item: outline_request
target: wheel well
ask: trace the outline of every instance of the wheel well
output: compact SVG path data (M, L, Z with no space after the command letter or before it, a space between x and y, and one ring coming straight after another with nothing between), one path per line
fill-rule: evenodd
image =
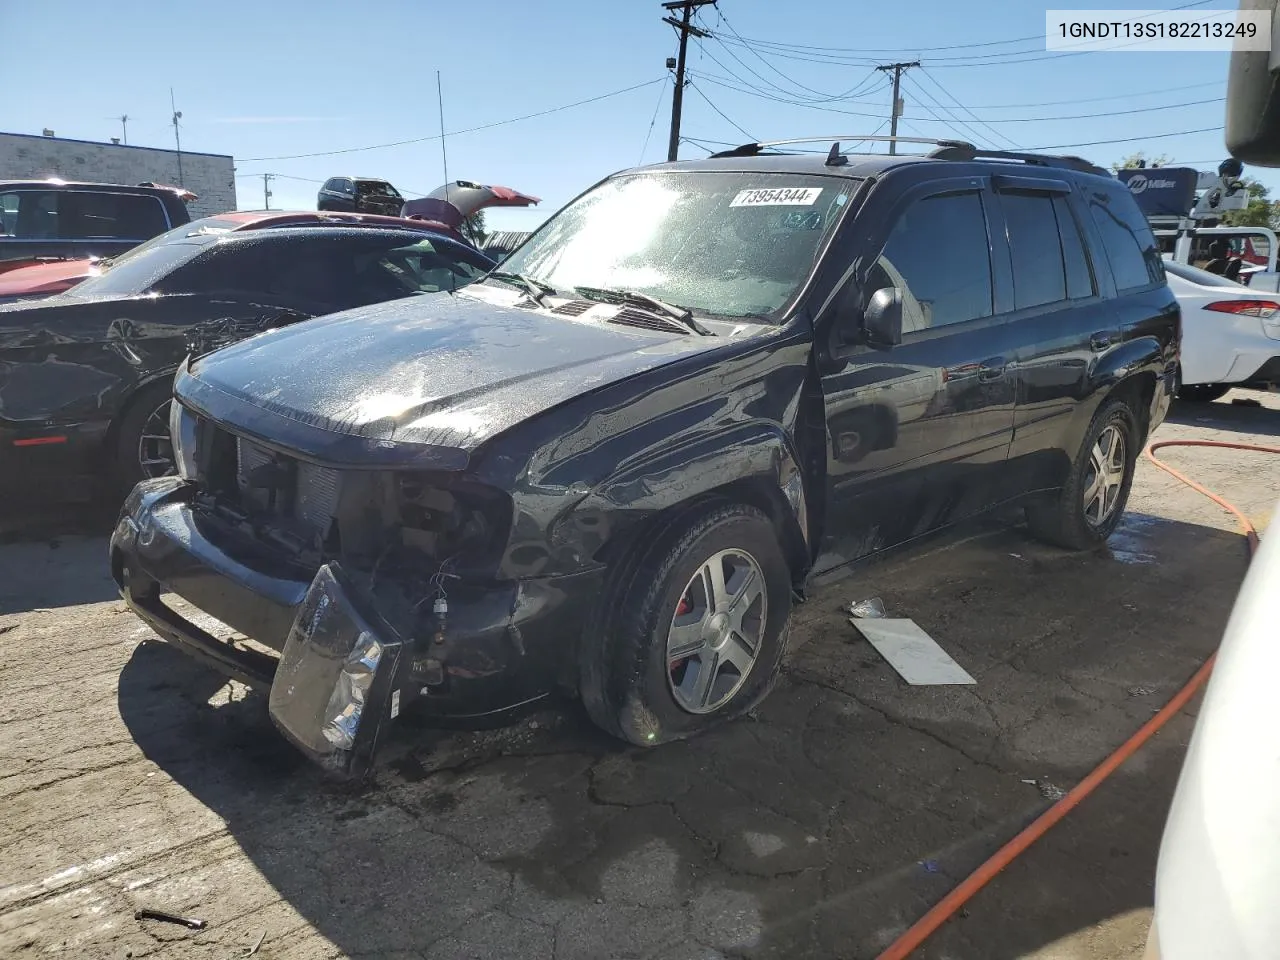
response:
M1129 405L1139 423L1142 432L1144 445L1148 432L1150 411L1157 383L1155 375L1149 372L1142 372L1127 378L1116 385L1111 392L1111 396L1124 402Z
M595 560L608 565L634 546L647 540L665 525L679 521L681 515L719 503L737 503L757 508L769 519L797 583L803 577L811 562L808 548L792 511L781 490L766 477L739 479L710 490L693 498L649 515L611 538L595 556Z

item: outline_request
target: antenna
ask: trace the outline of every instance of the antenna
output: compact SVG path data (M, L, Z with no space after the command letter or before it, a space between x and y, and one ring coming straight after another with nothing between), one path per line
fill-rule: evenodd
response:
M179 121L182 117L182 113L176 110L173 88L171 87L170 92L171 96L172 122L175 134L175 139L179 185L185 187L183 176L181 148L179 130Z
M445 139L445 124L443 114L443 107L441 78L440 71L437 69L437 82L439 115L440 117L442 160L445 185L445 200L449 203L449 181L447 169L447 153Z

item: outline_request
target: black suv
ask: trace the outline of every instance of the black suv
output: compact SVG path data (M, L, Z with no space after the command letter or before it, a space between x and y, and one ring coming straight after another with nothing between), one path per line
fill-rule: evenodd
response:
M39 181L0 181L0 261L100 257L116 256L132 247L191 220L184 198L193 196L177 188L152 185L133 186L93 183L69 183L56 180Z
M394 216L399 216L405 200L393 185L383 180L367 178L343 177L333 177L324 183L317 196L317 211L355 212Z
M141 483L130 496L111 542L111 570L128 604L166 640L269 693L270 714L285 735L321 765L351 776L366 771L382 730L410 706L440 717L495 720L561 689L578 695L601 727L640 746L686 737L755 705L771 688L786 646L791 606L808 580L1004 503L1023 503L1033 533L1070 549L1092 548L1108 538L1124 509L1138 452L1168 410L1179 355L1180 315L1151 232L1125 186L1078 158L993 153L943 141L927 156L799 155L758 143L704 159L615 173L567 205L486 279L450 295L347 312L252 339L187 364L177 374L172 436L182 476ZM260 645L217 639L164 603L169 589Z

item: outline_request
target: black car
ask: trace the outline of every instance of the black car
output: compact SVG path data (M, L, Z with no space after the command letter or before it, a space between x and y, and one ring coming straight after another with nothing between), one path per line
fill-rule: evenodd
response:
M793 599L808 581L1001 504L1024 503L1032 532L1065 548L1091 548L1108 538L1124 509L1139 449L1167 412L1179 356L1181 318L1150 229L1123 184L1077 158L991 153L945 141L927 156L804 155L752 144L712 158L625 171L598 183L551 218L496 271L456 296L349 311L231 347L183 366L176 378L173 435L181 476L141 483L129 497L111 542L111 570L128 604L167 641L264 690L277 727L314 760L345 775L362 775L386 726L411 706L436 717L491 723L562 689L577 694L602 728L640 746L682 738L750 708L771 689L784 651ZM168 589L277 653L223 643L163 602Z
M70 183L57 180L38 181L0 181L0 261L116 256L144 241L191 220L184 198L195 196L176 188L152 185L131 186L95 183Z
M173 237L137 248L109 263L100 275L86 279L66 293L34 302L0 305L0 484L9 489L85 480L98 487L106 469L125 495L138 480L173 472L169 436L169 402L174 372L189 352L200 354L260 332L320 315L417 294L453 290L485 274L494 265L479 252L443 236L419 230L329 225L239 232L176 231Z
M368 213L392 216L399 216L405 200L393 185L385 180L355 177L334 177L326 181L318 193L317 200L317 210L330 211Z

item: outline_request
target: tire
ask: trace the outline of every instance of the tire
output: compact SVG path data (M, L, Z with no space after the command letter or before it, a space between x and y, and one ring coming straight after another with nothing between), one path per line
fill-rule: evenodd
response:
M1214 384L1179 384L1177 392L1177 398L1183 401L1195 403L1206 403L1214 401L1225 395L1230 389L1230 385Z
M1106 400L1095 416L1073 463L1067 481L1057 496L1051 500L1034 502L1026 507L1028 527L1034 536L1051 544L1074 550L1089 550L1101 546L1115 529L1125 508L1132 483L1137 456L1142 440L1137 416L1130 406L1120 399ZM1099 490L1094 486L1099 460L1110 460L1112 483ZM1118 451L1109 447L1112 438L1118 438L1124 447Z
M770 521L759 511L741 504L705 504L674 518L616 565L582 645L580 693L591 719L606 732L642 747L690 737L750 710L772 690L788 640L791 599L791 572ZM720 604L708 603L706 585L712 569L719 569L724 590ZM725 601L737 590L737 609ZM682 650L668 644L683 640Z
M136 393L118 422L112 471L116 494L126 496L140 480L176 473L171 444L168 437L168 413L172 395L172 382L167 379L161 382L151 384ZM158 461L166 458L168 463L143 463L147 460Z

